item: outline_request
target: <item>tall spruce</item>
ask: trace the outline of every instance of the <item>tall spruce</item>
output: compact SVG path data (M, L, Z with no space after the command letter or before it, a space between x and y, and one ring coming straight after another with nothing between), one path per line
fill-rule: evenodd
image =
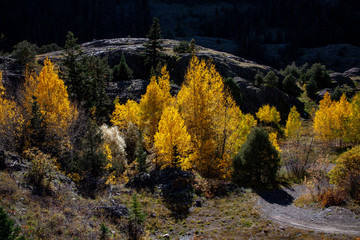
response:
M163 48L161 45L163 41L161 40L162 38L160 24L158 18L153 18L153 22L150 28L149 32L147 36L148 40L144 45L145 49L144 51L145 57L145 66L147 66L150 70L151 68L155 69L160 61L161 61L161 56L160 52Z
M62 64L64 66L64 70L62 72L61 77L65 82L69 91L69 95L72 100L77 100L80 104L83 99L83 85L82 80L80 76L81 72L81 66L79 61L78 61L82 53L80 45L78 44L78 40L70 30L67 34L66 39L64 51L64 56Z
M82 68L81 72L80 79L82 79L82 93L83 95L81 104L87 112L95 109L95 115L97 122L102 122L108 120L109 114L107 107L110 103L108 96L106 93L106 85L111 79L111 69L108 63L107 58L101 58L93 56L89 57L84 57L81 61Z

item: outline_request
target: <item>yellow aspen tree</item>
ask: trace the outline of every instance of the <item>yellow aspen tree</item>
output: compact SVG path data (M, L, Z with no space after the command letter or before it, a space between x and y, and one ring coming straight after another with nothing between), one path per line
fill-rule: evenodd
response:
M24 120L19 108L15 102L6 98L5 93L5 89L2 83L2 73L0 70L0 147L4 149L11 150L16 150L17 145L19 140L21 136Z
M173 99L170 93L170 82L169 75L165 65L161 71L161 76L157 77L153 76L150 81L150 83L147 87L146 93L142 97L140 103L139 109L140 123L140 128L143 132L145 141L148 149L152 149L154 142L154 136L158 129L158 124L160 120L163 110L167 106L171 103Z
M58 77L58 70L49 59L44 59L44 66L38 76L33 73L27 73L25 77L23 107L24 105L29 115L31 112L31 101L32 97L36 97L42 114L44 116L47 128L47 134L51 139L51 140L60 138L64 140L66 139L66 132L70 122L77 116L77 109L70 103L66 87L63 81ZM47 144L55 144L50 142Z
M298 139L300 134L302 122L300 116L300 115L297 111L295 106L294 105L291 109L286 122L285 132L285 136L289 139Z
M257 111L256 116L261 122L270 123L274 123L277 125L280 121L280 114L277 110L275 106L271 107L267 104L259 108L258 113Z
M348 138L349 138L349 142L353 142L358 143L360 142L360 93L357 93L353 98L351 103L350 106L349 125L350 126L348 126L350 130Z
M231 158L235 155L240 143L235 136L240 133L239 126L242 114L240 110L236 105L234 101L224 88L223 80L219 73L215 70L215 65L209 62L207 64L204 60L200 60L194 55L191 60L185 76L185 81L177 97L177 101L181 115L185 121L186 126L188 131L191 136L192 156L192 160L193 168L197 170L202 175L210 177L227 177L230 170L231 162Z
M132 100L128 100L125 104L121 104L117 103L115 106L115 110L112 114L111 120L112 124L118 126L120 130L121 129L125 129L127 128L129 123L131 123L137 126L139 125L139 116L140 108L138 103Z
M154 141L155 148L158 155L158 163L162 168L169 167L180 167L184 170L192 168L190 151L191 149L191 138L186 129L184 121L181 117L177 109L173 106L169 106L165 108L165 109L159 122L158 132L155 134Z
M334 123L331 114L332 114L331 110L333 103L333 102L330 97L330 93L326 93L323 98L319 103L319 108L315 113L314 122L313 124L314 130L317 134L317 137L322 140L327 141L334 139L333 130L332 132L332 127L334 127Z
M349 134L353 130L349 128L350 110L351 112L350 105L350 104L347 99L345 94L343 94L338 102L334 102L331 110L334 123L332 130L334 133L334 137L342 142L343 141L347 141Z

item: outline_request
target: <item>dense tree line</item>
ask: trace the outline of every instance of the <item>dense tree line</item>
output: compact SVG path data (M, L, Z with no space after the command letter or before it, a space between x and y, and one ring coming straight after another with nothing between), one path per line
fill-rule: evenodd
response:
M290 2L282 0L275 0L237 1L233 0L223 1L195 1L191 0L178 2L188 7L213 4L219 6L206 11L184 11L182 19L174 20L178 26L167 26L171 24L161 18L166 18L166 13L159 17L151 9L156 8L152 0L122 1L111 0L107 1L89 0L75 1L65 0L55 1L45 0L27 1L18 0L14 1L1 1L0 6L0 22L1 36L0 43L2 48L7 50L25 38L40 45L54 42L63 46L63 37L70 29L79 37L80 42L89 41L95 39L132 36L133 37L145 37L152 17L158 17L166 32L165 37L187 37L188 21L196 20L197 25L190 26L192 34L237 40L248 55L253 56L258 53L257 48L258 44L269 43L290 43L294 46L313 47L335 43L349 43L359 45L360 35L357 30L359 26L359 4L354 0L341 1L299 0ZM174 3L175 1L164 1L162 3Z

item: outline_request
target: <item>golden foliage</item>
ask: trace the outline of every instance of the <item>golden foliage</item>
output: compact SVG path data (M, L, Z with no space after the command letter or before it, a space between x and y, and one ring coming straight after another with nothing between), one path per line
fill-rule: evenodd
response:
M285 136L290 139L294 138L297 139L298 139L300 134L302 122L300 118L300 114L297 111L295 106L294 105L291 109L286 122L285 132Z
M278 124L280 121L280 114L277 110L275 106L271 107L269 105L265 105L260 108L256 114L256 117L262 122L269 123L273 123Z
M359 102L356 95L352 103L347 101L345 94L343 94L339 101L332 101L330 98L330 93L325 93L323 100L320 101L319 105L319 109L315 112L314 125L314 131L318 134L318 138L324 141L339 140L347 142L355 142L358 138L358 133L354 133L353 126L355 130L357 123L360 119L360 116L357 111L358 107L357 105Z
M23 95L22 104L25 108L27 115L27 122L29 122L31 118L31 110L32 98L35 96L39 105L40 111L44 117L44 120L46 124L46 128L48 145L59 145L55 142L60 139L61 143L64 148L70 148L68 141L68 135L67 131L73 121L74 122L78 115L77 108L73 105L70 102L67 90L63 80L60 79L58 75L58 70L49 59L44 59L44 66L38 76L33 72L30 72L27 68L25 75L24 91Z
M122 104L116 103L114 112L112 113L111 122L115 125L119 127L119 129L125 129L127 128L129 123L134 123L137 127L139 124L139 114L140 110L139 105L138 103L132 100L127 100L126 104Z
M201 61L195 56L193 56L188 67L183 86L178 94L177 99L181 115L185 121L186 128L191 136L193 153L192 160L193 167L203 175L217 177L228 177L230 172L231 160L244 141L244 136L255 121L248 116L244 116L234 102L230 95L225 91L222 77L215 69L215 65L211 63L207 63L203 60ZM245 126L242 124L251 124Z
M340 155L336 162L336 166L331 170L329 174L330 178L330 182L342 190L350 194L354 199L360 200L360 187L359 182L360 184L360 146L356 146L351 149Z
M148 149L152 148L154 141L154 136L157 131L159 122L164 108L170 104L172 100L172 97L170 93L170 80L168 71L166 70L166 66L164 66L161 71L161 76L157 77L153 76L150 81L150 83L147 87L146 93L142 97L140 103L140 110L139 114L140 118L140 128L144 133L144 137Z
M5 89L2 83L2 73L0 70L0 145L2 148L15 150L14 149L18 143L18 141L21 137L24 120L19 108L15 102L6 98L5 93Z
M45 118L47 129L47 134L53 138L61 138L65 140L67 136L65 136L70 123L74 121L77 118L78 112L75 106L70 103L66 87L63 81L58 77L58 69L53 65L49 59L44 59L44 66L38 76L34 73L27 70L25 75L24 92L24 96L22 104L25 108L28 116L31 116L31 108L32 98L34 95L37 99L41 113ZM27 121L29 121L31 117L28 117Z
M191 157L190 153L191 147L191 138L186 129L184 121L181 117L177 109L173 105L165 108L159 123L158 131L155 135L154 140L155 140L154 144L158 155L158 164L160 164L161 168L170 167L175 167L179 166L184 170L190 169L192 165L190 161Z

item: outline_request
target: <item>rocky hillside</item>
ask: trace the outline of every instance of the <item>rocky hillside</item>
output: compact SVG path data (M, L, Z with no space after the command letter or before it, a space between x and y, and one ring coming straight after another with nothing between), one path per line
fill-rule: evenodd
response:
M233 77L238 85L241 87L241 92L243 96L243 102L241 106L243 111L253 113L263 104L269 104L275 106L282 112L287 113L291 105L296 105L298 109L302 109L302 104L296 99L288 95L275 88L254 86L254 77L258 71L265 73L271 70L277 71L268 66L261 65L256 63L234 55L199 46L197 46L196 55L202 59L212 59L221 75L224 77ZM118 38L92 41L81 45L85 55L93 55L108 58L108 62L112 66L118 63L123 52L129 66L134 72L134 80L118 82L110 82L108 90L109 95L113 100L117 95L122 103L130 98L131 99L139 100L141 95L145 93L148 82L147 72L143 69L143 62L144 58L142 54L144 49L143 45L146 39L142 38ZM172 82L172 93L176 94L182 84L185 73L190 57L189 53L179 54L174 53L173 48L180 42L175 40L164 40L163 45L163 55L168 64L170 75ZM54 52L44 55L38 56L39 64L47 56L55 61L59 61L61 57L61 52ZM281 75L278 75L281 80Z

